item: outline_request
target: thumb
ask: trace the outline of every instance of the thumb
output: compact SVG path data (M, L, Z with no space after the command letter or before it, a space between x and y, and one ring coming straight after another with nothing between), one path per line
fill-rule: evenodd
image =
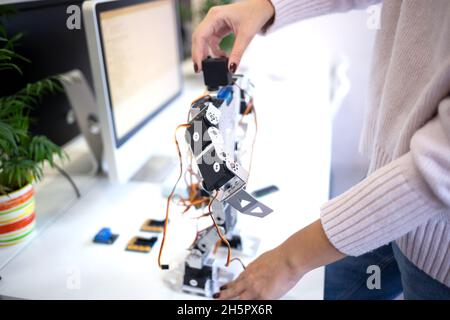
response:
M240 62L244 52L252 39L252 37L244 33L237 33L235 39L229 58L229 70L234 74L236 70L239 65Z

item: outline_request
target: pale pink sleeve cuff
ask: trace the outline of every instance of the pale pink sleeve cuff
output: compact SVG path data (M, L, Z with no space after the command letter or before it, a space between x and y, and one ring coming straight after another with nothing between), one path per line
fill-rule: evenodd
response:
M331 243L342 253L353 256L358 256L390 242L413 230L437 214L446 210L442 204L434 195L414 165L410 152L377 170L364 180L346 192L326 203L321 209L321 221L325 232Z

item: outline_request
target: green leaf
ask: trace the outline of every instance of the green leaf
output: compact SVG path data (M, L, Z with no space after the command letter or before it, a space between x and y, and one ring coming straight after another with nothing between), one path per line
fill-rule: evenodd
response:
M16 136L17 132L15 132L14 128L10 125L1 121L0 122L0 144L3 150L7 150L11 148L15 149L16 148L17 148L16 140Z
M32 138L30 143L28 153L31 159L36 162L41 163L47 162L53 168L55 164L55 160L54 158L56 154L61 160L67 159L67 155L63 152L61 148L44 136L36 136Z
M13 69L20 73L21 75L23 74L21 69L15 64L11 63L0 63L0 70L9 70Z
M31 160L27 159L19 159L10 159L9 161L2 163L0 174L0 179L2 186L7 186L13 190L24 186L34 180L38 180L42 177L43 171L41 167L36 163Z
M8 40L9 44L10 46L11 44L11 48L13 48L15 44L19 43L19 42L23 37L23 33L17 33Z

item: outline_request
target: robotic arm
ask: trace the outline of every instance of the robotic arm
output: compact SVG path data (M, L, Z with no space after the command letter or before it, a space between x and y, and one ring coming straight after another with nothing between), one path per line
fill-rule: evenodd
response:
M223 64L226 68L227 60L209 58L203 62L205 82L211 94L195 102L191 108L191 119L185 137L197 165L202 181L202 188L209 194L216 193L215 200L221 203L226 203L241 213L262 217L272 212L271 210L245 191L248 176L248 172L239 164L239 142L236 134L238 126L242 125L239 120L244 114L253 112L253 100L249 95L251 83L241 76L229 81L217 82L210 83L210 72L219 72L214 65ZM218 84L224 85L219 88L211 86ZM212 88L217 89L212 94Z
M207 58L203 63L204 78L209 94L199 99L192 104L190 111L190 117L185 136L193 160L192 169L199 178L198 196L209 199L208 212L214 224L200 232L191 247L185 262L183 282L183 291L208 296L218 291L218 268L214 263L214 259L211 253L216 244L220 241L229 247L227 265L230 263L230 240L237 221L237 212L262 218L273 211L257 200L245 190L249 174L240 162L241 151L237 131L246 129L241 120L243 116L254 112L251 94L251 83L242 76L232 77L228 70L228 59L221 59Z

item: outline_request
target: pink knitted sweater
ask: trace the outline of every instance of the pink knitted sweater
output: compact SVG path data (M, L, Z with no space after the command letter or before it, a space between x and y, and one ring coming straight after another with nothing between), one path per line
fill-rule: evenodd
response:
M331 243L340 251L348 255L357 256L395 240L409 260L422 270L445 285L450 286L450 36L450 0L385 0L383 4L380 29L377 35L372 66L369 102L360 147L361 151L370 157L371 163L368 177L348 191L324 204L321 210L321 220L325 231ZM272 0L275 10L275 19L268 32L293 22L320 15L364 8L378 1L362 0Z

